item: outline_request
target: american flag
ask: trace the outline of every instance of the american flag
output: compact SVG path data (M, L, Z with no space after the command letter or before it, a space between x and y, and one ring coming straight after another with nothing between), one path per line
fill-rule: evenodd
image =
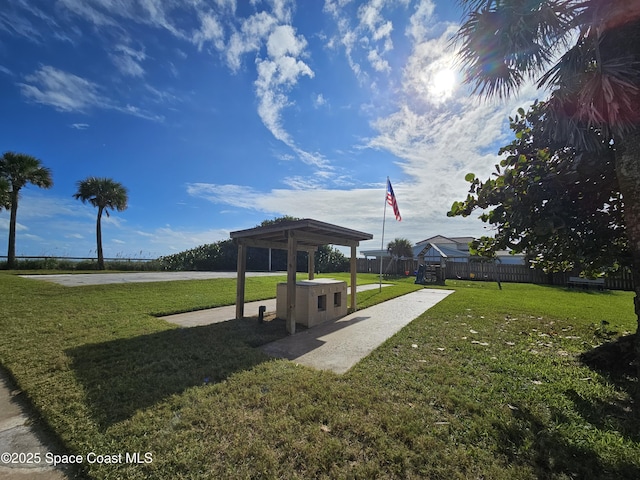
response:
M393 207L395 217L397 221L401 221L401 217L396 199L390 180L388 178L387 183L387 203Z

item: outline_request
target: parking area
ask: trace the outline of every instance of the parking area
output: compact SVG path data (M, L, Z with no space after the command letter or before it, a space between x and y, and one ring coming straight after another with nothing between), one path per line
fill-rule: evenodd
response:
M200 272L136 272L114 273L67 274L23 275L20 277L51 282L70 287L90 285L99 285L121 283L134 283L153 282L210 279L225 278L237 278L236 272ZM247 272L246 277L269 276L277 276L286 275L286 272Z

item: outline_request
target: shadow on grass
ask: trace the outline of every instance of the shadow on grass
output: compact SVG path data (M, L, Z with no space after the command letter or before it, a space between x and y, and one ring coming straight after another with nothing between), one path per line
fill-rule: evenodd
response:
M577 287L572 287L564 286L563 289L566 293L582 294L595 295L608 296L612 295L616 290L605 289ZM558 286L552 285L541 285L539 286L554 288L558 288Z
M634 350L634 343L637 335L633 334L619 337L614 341L607 342L591 350L580 355L580 360L590 368L606 376L612 380L617 384L621 383L629 387L627 383L637 378L637 369L633 362L635 361Z
M580 446L578 441L567 437L552 425L547 425L531 411L518 405L512 412L512 419L495 424L498 434L499 449L511 463L531 466L537 478L543 479L558 478L610 479L615 480L640 478L640 469L637 464L618 458L612 459L609 463L586 446Z
M348 320L340 319L323 323L310 328L306 328L296 324L297 331L296 335L287 337L278 342L271 343L262 347L262 350L269 355L274 357L294 360L323 346L326 342L323 338L328 336L350 326L357 324L370 318L369 316L357 316Z
M610 341L580 355L580 360L590 368L604 376L621 390L629 395L630 400L626 402L604 402L598 399L588 400L583 398L573 391L567 392L567 396L572 399L578 410L587 421L599 427L611 426L629 438L635 441L640 441L640 386L638 376L638 368L635 364L635 358L634 343L636 339L636 334L618 337L615 341Z
M156 333L74 348L65 352L72 360L72 368L84 388L94 419L102 429L130 417L137 411L151 406L174 394L178 394L193 386L220 382L236 372L249 369L270 359L256 347L286 336L284 321L275 320L259 324L256 319L242 319L197 327L172 329Z

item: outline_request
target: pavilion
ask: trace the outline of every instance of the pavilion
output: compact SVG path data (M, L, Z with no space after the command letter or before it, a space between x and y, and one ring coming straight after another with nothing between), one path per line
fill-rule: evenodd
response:
M308 251L308 280L314 280L314 253L320 245L332 245L347 246L351 248L350 270L351 302L351 310L356 311L356 249L360 241L373 239L373 234L366 233L311 219L298 220L278 223L271 225L231 232L230 236L238 247L236 307L236 319L241 319L244 315L246 260L248 247L271 248L287 250L287 311L286 326L288 333L295 334L296 312L296 256L298 251Z

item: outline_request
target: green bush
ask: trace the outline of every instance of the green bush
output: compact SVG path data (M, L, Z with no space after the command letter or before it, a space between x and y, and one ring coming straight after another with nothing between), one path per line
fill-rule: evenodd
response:
M16 270L53 270L78 271L97 270L97 259L74 260L64 258L46 257L41 258L25 259L18 259ZM158 260L145 261L126 259L106 261L104 267L108 270L131 271L158 271L162 269L162 263ZM0 263L0 269L7 269L7 262L4 261Z
M210 244L202 245L195 248L167 256L163 256L158 259L159 268L163 270L176 271L198 271L235 270L237 265L237 248L230 239ZM330 246L326 245L319 247L315 255L315 271L324 273L343 272L349 271L349 260L339 251ZM247 254L247 269L255 271L269 270L269 249L249 247ZM287 269L287 252L279 249L272 249L271 256L271 270L278 271L283 271ZM298 252L297 259L297 271L307 271L307 252Z

